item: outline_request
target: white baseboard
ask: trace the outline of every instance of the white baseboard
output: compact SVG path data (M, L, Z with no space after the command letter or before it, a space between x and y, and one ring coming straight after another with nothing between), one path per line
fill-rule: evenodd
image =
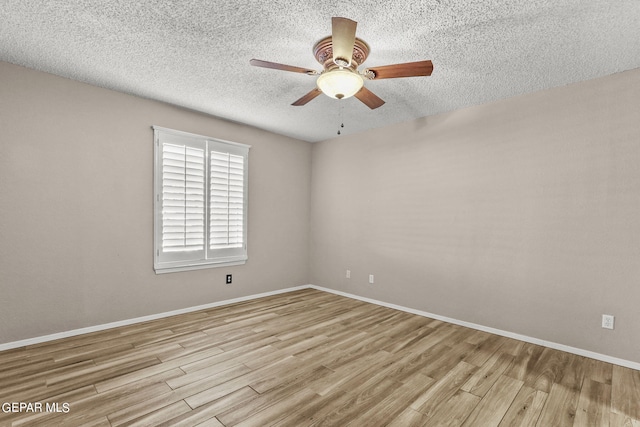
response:
M309 288L334 294L389 308L470 328L522 341L547 347L633 369L640 370L640 363L614 357L557 343L552 342L455 319L431 313L356 295L310 284L242 297L161 313L120 321L37 337L1 344L0 351L12 349L79 335L143 322L220 306L286 293Z
M542 346L609 363L637 370L640 370L640 363L614 357L586 350L523 335L480 325L430 313L380 301L314 285L310 285L307 287L362 301L430 318L474 329Z
M172 316L226 305L279 294L304 289L308 289L309 285L301 285L303 286L294 287L263 293L221 301L177 310L145 316L88 327L42 336L11 342L0 344L0 351L12 349L46 342L55 340L104 330L163 318Z

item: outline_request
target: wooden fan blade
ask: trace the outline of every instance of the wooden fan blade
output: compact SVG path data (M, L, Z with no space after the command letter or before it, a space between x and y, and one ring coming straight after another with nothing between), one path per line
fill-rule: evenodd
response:
M375 75L372 80L403 77L422 76L430 76L433 70L433 65L431 60L425 60L427 61L422 61L407 63L390 65L378 67L368 68L369 71L372 71Z
M261 67L293 72L302 73L313 75L318 74L317 71L300 67L293 66L272 62L255 59L251 59L250 62L251 65Z
M383 105L386 102L380 98L372 92L363 86L354 96L366 105L371 109L375 109Z
M318 88L314 88L314 89L290 105L297 106L302 106L306 104L322 93Z
M351 63L355 41L357 22L351 20L346 18L336 17L332 17L332 39L333 61L338 65L345 67L349 66Z

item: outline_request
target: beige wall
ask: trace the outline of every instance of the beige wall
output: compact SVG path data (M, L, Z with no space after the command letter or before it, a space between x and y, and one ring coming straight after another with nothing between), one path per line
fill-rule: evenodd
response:
M308 232L311 147L306 143L155 102L134 97L0 62L0 343L10 342L300 285L308 284ZM153 161L152 124L250 144L248 243L249 261L243 266L158 275L154 274L152 253ZM226 273L233 273L233 286L224 285Z
M640 70L436 116L312 145L167 105L98 88L0 62L0 344L310 283L632 361L640 362L640 261ZM152 266L152 129L153 124L253 145L250 156L249 261L245 266L155 275ZM599 327L602 313L616 315L616 330L607 332ZM223 284L226 273L234 274L233 286ZM367 284L368 274L375 274L375 285ZM343 277L347 267L353 272L350 281Z
M432 313L624 359L640 363L640 137L640 69L613 76L414 121L314 144L312 154L310 283ZM616 329L611 332L600 327L602 313L616 315ZM375 285L368 284L368 274L375 274ZM352 279L345 279L345 269L352 269Z

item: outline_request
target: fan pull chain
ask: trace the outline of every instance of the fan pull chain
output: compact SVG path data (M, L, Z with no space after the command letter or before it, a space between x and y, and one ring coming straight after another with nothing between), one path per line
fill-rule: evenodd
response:
M344 111L342 104L340 107L340 119L341 123L340 128L344 128L343 109ZM338 128L337 135L341 135L341 130L339 129Z

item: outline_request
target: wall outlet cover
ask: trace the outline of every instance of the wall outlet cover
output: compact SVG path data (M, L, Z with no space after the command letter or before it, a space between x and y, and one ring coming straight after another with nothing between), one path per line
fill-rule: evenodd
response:
M615 318L613 315L609 315L603 314L602 317L602 328L609 329L614 329L614 326Z

